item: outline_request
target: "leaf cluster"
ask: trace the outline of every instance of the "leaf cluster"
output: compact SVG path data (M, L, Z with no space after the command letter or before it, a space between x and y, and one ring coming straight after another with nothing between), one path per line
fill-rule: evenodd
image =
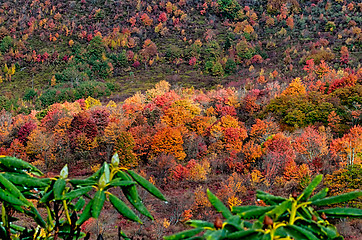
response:
M339 208L319 209L322 207L347 201L357 198L362 195L362 191L356 191L327 198L328 188L323 189L317 193L311 196L313 192L322 180L322 175L317 175L298 197L297 193L288 198L278 197L262 191L257 191L257 198L267 204L267 206L234 206L229 210L211 191L207 190L208 199L218 212L222 214L225 219L223 223L219 218L213 223L205 221L195 220L188 221L187 224L195 228L181 232L164 238L166 240L191 239L206 239L210 240L229 239L293 239L297 240L306 239L310 240L327 239L342 239L334 225L330 224L327 219L330 218L343 218L347 217L356 218L362 218L362 209L354 208Z

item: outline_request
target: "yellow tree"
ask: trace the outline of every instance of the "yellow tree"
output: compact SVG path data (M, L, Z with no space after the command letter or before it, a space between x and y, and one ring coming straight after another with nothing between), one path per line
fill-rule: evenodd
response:
M291 95L302 95L306 94L306 89L303 83L302 83L300 78L295 78L289 85L281 94L282 96Z

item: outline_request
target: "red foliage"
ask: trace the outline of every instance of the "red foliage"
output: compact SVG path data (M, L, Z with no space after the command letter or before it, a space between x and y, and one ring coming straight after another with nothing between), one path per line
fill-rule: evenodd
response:
M216 104L215 107L216 107L216 111L221 117L224 116L228 115L232 116L236 116L236 111L235 107L226 105L218 104Z
M331 93L335 91L336 89L341 88L354 86L357 82L357 76L353 74L348 74L347 76L343 77L340 79L335 80L331 85L328 91L328 93Z
M187 178L189 170L188 169L190 168L186 167L185 167L180 164L178 164L172 169L171 176L175 181L181 181Z
M76 139L78 135L84 133L86 137L87 138L91 141L96 137L98 132L96 123L95 122L93 118L91 118L89 112L84 111L77 114L75 114L73 119L68 130L68 135L70 140L73 147L76 147Z
M164 12L162 12L159 16L158 21L161 22L166 22L167 20L167 14Z
M104 130L107 126L109 122L109 119L110 113L108 109L104 107L99 107L91 110L90 120L94 122L96 124L98 132L101 136L104 132Z
M19 129L18 134L18 138L21 143L26 143L27 139L30 134L37 126L33 121L28 121Z

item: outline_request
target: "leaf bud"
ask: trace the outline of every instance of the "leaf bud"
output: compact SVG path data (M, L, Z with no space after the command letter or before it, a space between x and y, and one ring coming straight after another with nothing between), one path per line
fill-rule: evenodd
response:
M217 216L214 222L214 227L217 229L221 229L223 224L223 221L218 217Z

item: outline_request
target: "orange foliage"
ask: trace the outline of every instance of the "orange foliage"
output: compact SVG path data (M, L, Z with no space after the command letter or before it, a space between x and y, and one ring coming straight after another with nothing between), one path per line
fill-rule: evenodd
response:
M173 155L179 160L183 160L186 156L182 146L183 142L181 131L177 128L165 127L157 132L154 137L152 143L151 150L152 148L153 153L157 154L164 153L168 153Z
M254 138L256 142L260 143L264 142L267 138L273 134L277 134L275 133L279 132L279 128L278 124L273 121L273 119L268 119L264 120L256 119L256 123L254 125L253 124L250 132L250 136L253 140Z
M336 139L331 142L330 148L331 152L335 154L340 156L344 162L344 164L351 165L356 164L361 162L361 159L358 154L362 151L362 127L358 125L351 128L348 133L347 133L341 138Z
M301 134L295 138L293 142L293 146L297 153L301 155L303 159L309 162L312 162L312 160L328 153L327 138L326 134L318 131L312 127L308 127L303 130Z

